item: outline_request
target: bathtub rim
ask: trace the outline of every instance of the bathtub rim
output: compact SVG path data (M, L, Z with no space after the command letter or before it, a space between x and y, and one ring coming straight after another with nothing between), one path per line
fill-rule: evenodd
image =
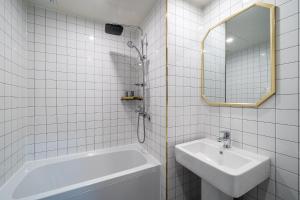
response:
M28 200L44 198L54 195L61 194L63 193L93 185L97 183L106 181L127 175L147 169L156 167L161 166L160 162L144 149L141 145L137 144L131 144L127 145L119 146L104 149L100 149L93 151L82 152L78 153L62 155L61 156L44 159L29 161L25 162L23 166L0 188L0 199L15 200ZM100 177L69 185L59 188L45 192L25 197L19 198L14 198L13 196L14 192L23 179L25 178L27 174L36 169L47 165L77 159L111 153L123 151L127 151L131 150L139 152L146 160L145 164L125 170L110 174Z

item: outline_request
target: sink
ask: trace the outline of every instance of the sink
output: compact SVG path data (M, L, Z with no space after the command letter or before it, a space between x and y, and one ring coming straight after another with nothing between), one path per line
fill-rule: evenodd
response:
M181 144L175 146L175 151L176 161L203 179L207 182L227 195L236 198L241 196L265 180L270 176L270 158L237 148L232 147L228 149L223 148L223 143L218 142L211 139L206 138Z

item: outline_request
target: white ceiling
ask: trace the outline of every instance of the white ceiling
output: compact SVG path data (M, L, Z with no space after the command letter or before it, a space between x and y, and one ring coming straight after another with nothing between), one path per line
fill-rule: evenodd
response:
M50 0L28 0L31 2L40 6L56 9L62 12L79 16L84 17L88 19L92 19L99 22L106 23L106 22L113 23L125 24L134 25L140 25L150 11L156 1L157 0L54 0L54 3L50 3Z
M53 0L54 3L50 3L50 0L28 0L28 1L38 5L44 7L55 9L65 13L71 14L104 23L113 23L133 25L140 25L145 18L153 7L156 0ZM195 5L201 7L206 5L213 0L183 0L185 1L189 1Z

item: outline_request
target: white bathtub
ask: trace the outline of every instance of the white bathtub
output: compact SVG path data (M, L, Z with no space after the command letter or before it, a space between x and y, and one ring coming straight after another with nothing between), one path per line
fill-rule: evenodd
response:
M0 200L34 200L38 199L53 200L159 200L160 194L160 164L151 155L147 153L138 145L127 145L129 146L118 147L110 149L64 156L43 160L28 162L5 184L0 188Z

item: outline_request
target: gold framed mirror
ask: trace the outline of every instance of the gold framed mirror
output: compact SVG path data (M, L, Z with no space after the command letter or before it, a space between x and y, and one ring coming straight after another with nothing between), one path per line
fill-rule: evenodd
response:
M207 104L211 106L251 107L258 107L275 93L276 89L275 50L275 6L267 3L255 3L230 16L208 30L201 43L201 95Z

